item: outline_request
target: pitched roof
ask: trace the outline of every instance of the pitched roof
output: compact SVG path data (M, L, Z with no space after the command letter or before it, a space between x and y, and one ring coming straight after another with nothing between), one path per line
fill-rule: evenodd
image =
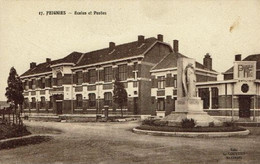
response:
M112 61L118 59L131 57L140 55L142 54L157 41L157 39L153 37L144 40L143 44L139 45L137 41L132 42L119 45L115 46L113 51L112 49L106 48L98 50L85 53L75 52L73 52L64 58L52 61L50 63L46 63L46 62L38 64L35 68L27 70L26 72L21 75L21 76L25 76L37 74L46 72L50 72L52 70L50 66L62 63L74 63L75 67L80 66L99 63L99 62Z
M162 59L158 64L154 66L152 70L157 70L162 69L173 68L177 67L177 59L181 57L188 58L184 55L179 53L173 52L165 56L166 57ZM195 67L198 68L206 70L209 70L208 68L202 64L197 62L195 62ZM214 70L210 70L210 71L217 72Z
M77 63L76 67L90 64L94 64L107 61L112 61L118 59L131 57L140 55L144 53L149 47L157 41L157 39L153 37L152 37L144 40L144 43L142 45L138 45L138 41L127 43L115 46L114 50L111 51L109 48L107 48L99 50L86 53L84 53L82 58L78 64Z
M252 54L254 55L250 55L248 56L244 59L241 61L256 61L256 69L260 69L260 54ZM233 67L230 68L225 72L223 74L233 73Z
M50 66L55 64L66 63L72 63L76 64L76 63L82 54L83 53L76 52L72 52L72 53L65 57L61 59L55 60L48 63L46 62L38 64L37 66L33 68L28 70L20 76L23 76L32 75L36 74L48 72L52 71L51 67Z

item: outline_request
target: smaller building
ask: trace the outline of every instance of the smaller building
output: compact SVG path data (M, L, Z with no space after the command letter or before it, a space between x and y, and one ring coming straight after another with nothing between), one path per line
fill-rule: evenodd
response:
M241 55L236 55L235 58L234 65L229 69L223 73L224 77L224 81L200 82L197 83L197 87L199 95L204 102L203 107L209 114L214 116L231 120L237 120L242 118L248 120L258 120L260 113L259 114L260 100L259 94L260 90L259 88L260 78L260 54L247 56L247 57L241 61Z
M151 73L152 89L151 87L152 110L151 114L156 115L162 117L169 114L175 110L175 102L177 98L177 59L181 57L188 58L180 53L179 54L178 45L178 40L174 40L173 47L173 52L167 55L156 65L152 68ZM206 54L204 58L203 64L196 62L195 65L196 77L198 82L203 82L216 81L218 73L212 69L212 59L209 54Z

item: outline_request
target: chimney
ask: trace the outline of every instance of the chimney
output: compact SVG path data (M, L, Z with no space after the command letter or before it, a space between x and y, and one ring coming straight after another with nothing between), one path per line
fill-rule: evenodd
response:
M212 59L210 55L209 54L208 52L204 57L203 62L203 64L207 69L212 70Z
M180 52L179 51L178 42L180 41L176 40L173 40L173 51L176 53Z
M109 49L110 51L114 50L115 46L115 43L113 42L109 42Z
M144 36L142 35L138 35L138 46L139 46L144 43Z
M235 61L241 61L241 54L237 54L236 56L235 54Z
M50 63L51 61L51 59L50 58L46 58L46 63Z
M157 36L157 40L163 42L163 35L159 34Z
M36 63L35 62L31 62L30 65L30 69L35 68L36 67Z

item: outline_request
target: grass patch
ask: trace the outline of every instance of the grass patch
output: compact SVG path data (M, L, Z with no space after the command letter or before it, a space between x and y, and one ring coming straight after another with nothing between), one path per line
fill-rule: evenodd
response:
M0 124L0 140L3 139L12 138L16 137L25 136L31 134L26 128L25 126L12 125Z
M142 125L138 127L136 127L136 129L145 130L156 131L173 132L231 132L242 131L246 130L245 128L233 126L227 127L203 127L185 128L180 127L162 126L154 126L146 125Z
M26 138L15 140L11 140L6 142L0 143L0 150L3 149L8 149L15 148L21 146L29 145L33 144L37 144L51 140L51 137L45 136L34 136L32 137Z

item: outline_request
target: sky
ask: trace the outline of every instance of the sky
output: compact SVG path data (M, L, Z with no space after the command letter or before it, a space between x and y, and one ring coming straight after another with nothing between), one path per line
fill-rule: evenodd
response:
M161 1L149 0L140 2L138 1L122 1L116 0L100 1L73 0L75 1L63 0L49 0L41 1L25 0L17 1L13 0L9 1L0 0L0 68L1 72L0 81L0 100L6 100L4 95L8 76L11 66L15 67L19 75L29 69L30 62L40 63L45 62L46 58L57 59L64 57L74 51L83 52L87 52L107 47L110 41L120 44L137 40L137 35L144 35L146 38L151 37L157 37L157 33L164 35L164 41L172 45L174 39L179 40L179 52L196 60L202 63L205 54L209 53L213 59L213 68L220 73L225 71L233 65L234 55L238 54L242 54L242 58L252 54L260 54L260 0L215 0L191 0ZM39 12L47 13L45 11L66 11L67 15L39 15ZM75 11L92 12L92 15L73 15ZM105 15L93 15L94 11L107 13Z

